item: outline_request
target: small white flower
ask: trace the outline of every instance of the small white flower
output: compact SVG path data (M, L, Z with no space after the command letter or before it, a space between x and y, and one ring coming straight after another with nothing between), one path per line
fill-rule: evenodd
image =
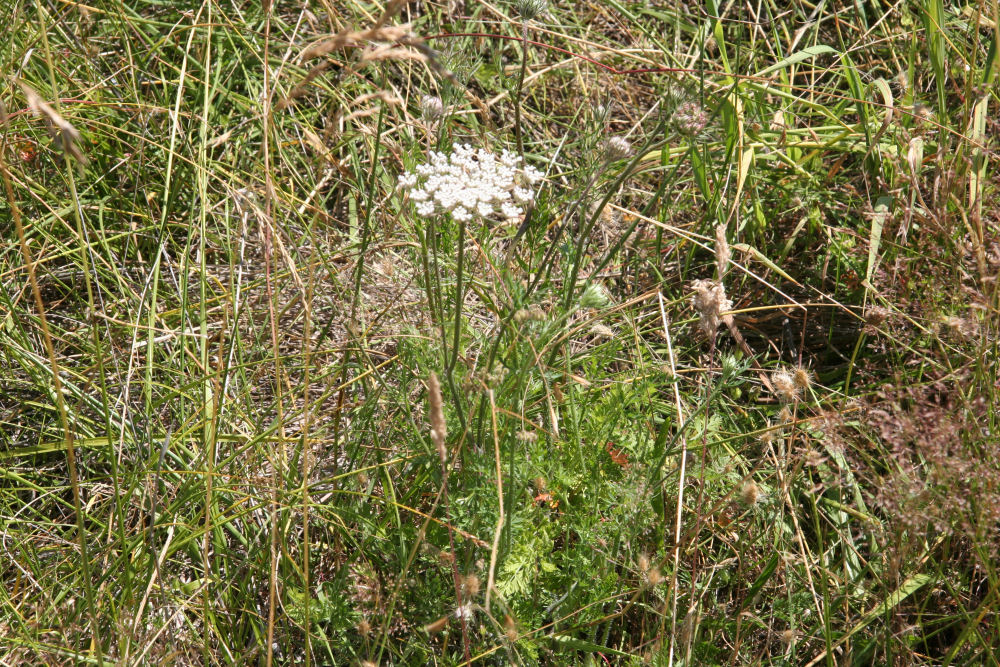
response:
M428 161L399 177L400 188L410 190L410 199L414 202L417 213L423 216L450 212L454 220L467 221L474 217L515 220L524 213L522 206L531 204L535 198L535 190L526 184L536 184L543 179L543 173L533 167L521 164L521 157L507 150L498 155L483 149L476 150L467 144L454 145L450 156L440 152L429 152Z
M505 218L509 220L517 220L522 213L522 209L512 203L506 202L501 205L502 212Z
M533 184L539 182L543 179L544 175L541 171L532 166L529 165L524 168L524 174L528 181Z
M515 200L520 203L526 203L532 201L534 197L534 193L529 189L519 187L515 187L512 193Z

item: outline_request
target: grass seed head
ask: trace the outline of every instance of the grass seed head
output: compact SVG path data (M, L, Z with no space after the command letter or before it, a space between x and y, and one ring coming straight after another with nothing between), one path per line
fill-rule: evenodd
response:
M606 325L598 323L591 327L590 333L596 337L594 338L614 338L614 330Z
M718 279L721 283L727 272L731 256L730 247L726 238L726 226L719 224L715 230L715 252L718 276Z
M36 91L22 82L18 82L24 93L29 107L37 117L41 117L45 120L48 131L58 149L67 154L80 165L86 165L89 161L80 149L81 135L74 126L63 118L55 109L42 99Z
M731 320L731 315L722 314L732 309L732 302L727 298L723 284L717 281L703 279L692 282L692 303L700 317L700 328L710 339L714 341L717 329L720 324Z
M447 451L445 443L447 433L447 429L443 411L443 400L440 385L436 373L432 372L428 379L428 396L430 411L431 436L443 465L447 460Z

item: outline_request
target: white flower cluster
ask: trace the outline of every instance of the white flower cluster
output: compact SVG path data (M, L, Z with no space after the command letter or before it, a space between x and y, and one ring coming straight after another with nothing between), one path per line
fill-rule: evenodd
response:
M399 177L399 188L409 191L409 198L415 202L418 215L427 216L448 211L455 220L468 221L476 214L486 219L497 214L510 221L517 221L523 213L522 206L534 201L535 193L531 186L543 179L543 173L529 165L521 166L521 157L505 150L499 157L484 149L475 150L467 144L455 145L450 155L431 151L429 162L417 166L414 172L407 172Z

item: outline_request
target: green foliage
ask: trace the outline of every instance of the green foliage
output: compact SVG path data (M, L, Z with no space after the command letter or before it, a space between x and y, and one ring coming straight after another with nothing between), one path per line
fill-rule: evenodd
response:
M996 462L998 317L994 90L999 36L988 4L741 6L710 1L703 12L663 3L384 3L344 3L176 3L8 4L3 9L0 163L0 516L4 561L0 568L0 655L6 663L337 664L995 664L1000 468ZM420 214L398 176L462 143L517 154L546 174L520 220ZM713 314L692 306L693 281L720 278L731 306ZM424 95L441 97L441 117L421 113Z

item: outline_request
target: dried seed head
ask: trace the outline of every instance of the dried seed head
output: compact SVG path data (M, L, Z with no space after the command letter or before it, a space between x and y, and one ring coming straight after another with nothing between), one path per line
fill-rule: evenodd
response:
M529 430L519 430L515 435L515 437L518 441L526 443L533 443L537 441L538 437L537 432Z
M424 631L429 634L437 634L447 627L449 620L449 616L444 616L431 623L424 626Z
M74 126L63 118L55 109L42 99L36 91L22 82L18 81L25 95L29 107L37 117L41 117L45 120L49 134L58 148L71 157L80 165L86 165L89 161L79 148L81 136Z
M726 295L723 285L719 282L711 280L697 280L692 283L693 294L692 299L692 304L699 314L700 318L700 329L714 342L716 331L720 323L730 323L732 316L723 314L732 309L732 304Z
M919 136L915 136L908 141L907 162L912 175L916 177L919 173L922 165L924 152L924 142L923 138Z
M508 641L515 642L518 638L518 633L516 623L513 617L507 614L504 619L504 629L505 635Z
M930 106L918 102L913 105L913 115L920 121L929 121L933 119L934 113Z
M603 142L603 148L605 153L606 159L610 162L621 160L630 156L632 151L631 143L622 137L615 136L607 139Z
M782 407L777 416L779 423L784 424L788 424L794 421L793 414L787 405Z
M447 462L447 450L445 444L447 432L443 409L443 401L439 382L436 373L432 372L428 379L428 396L430 411L431 436L443 465Z
M597 338L612 338L614 335L614 330L604 324L598 323L591 327L590 333Z
M750 506L754 505L758 501L759 495L759 488L753 480L746 480L743 484L740 490L740 496L744 504Z
M638 556L637 563L638 567L641 573L644 575L649 572L651 564L649 559L647 555L643 553Z
M865 321L868 326L873 327L877 327L884 323L888 318L890 314L889 310L883 307L877 306L872 306L865 314Z
M370 622L367 619L363 619L357 623L357 628L358 632L364 637L370 636L372 629Z
M651 586L655 586L663 582L664 578L662 574L658 568L654 567L649 570L646 576L647 583Z
M726 226L719 224L715 230L715 252L719 282L721 283L727 272L730 259L731 259L731 252L726 237Z
M772 382L777 396L781 402L786 403L792 402L798 398L799 392L799 388L792 375L786 371L779 371L772 376Z
M475 574L471 574L464 577L462 581L462 586L467 598L473 598L478 595L480 588L480 580Z
M795 387L804 391L810 387L812 380L812 375L811 371L803 367L796 367L792 375Z
M971 317L963 318L955 316L946 316L942 318L942 323L951 335L959 339L967 340L973 338L978 334L979 328L978 321Z
M424 95L421 100L421 110L423 119L428 123L432 123L438 120L443 116L445 111L443 102L440 97L429 95Z

